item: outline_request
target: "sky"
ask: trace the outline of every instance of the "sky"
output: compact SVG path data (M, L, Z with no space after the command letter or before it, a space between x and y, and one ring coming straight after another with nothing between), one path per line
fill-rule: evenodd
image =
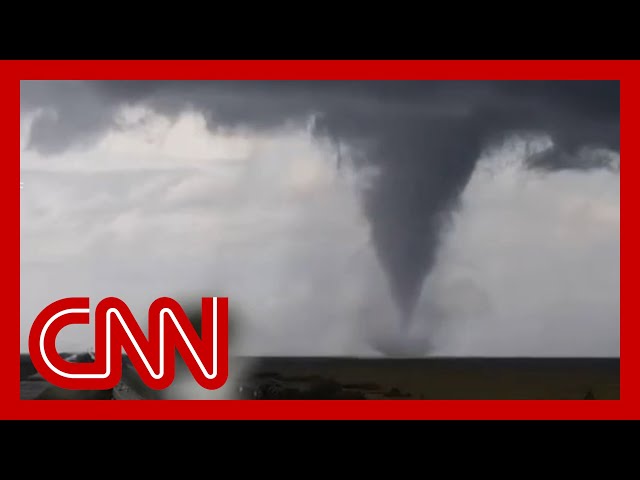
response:
M27 351L28 326L48 303L67 296L90 296L93 307L103 297L116 296L126 301L140 322L145 323L148 305L160 295L190 303L203 296L226 295L242 326L235 351L252 355L341 355L376 356L380 354L478 356L619 356L620 203L619 198L619 84L615 82L22 82L21 93L21 351ZM88 326L68 327L58 339L59 350L85 350L93 344L93 333Z

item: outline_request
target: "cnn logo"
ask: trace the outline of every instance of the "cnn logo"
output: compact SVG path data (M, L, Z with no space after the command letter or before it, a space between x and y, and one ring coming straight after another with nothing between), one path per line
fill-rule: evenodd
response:
M156 300L149 306L147 338L128 307L122 300L114 297L105 298L97 304L95 314L95 361L90 363L73 363L64 360L56 350L56 339L62 329L69 325L90 324L90 300L85 297L60 299L48 306L37 316L30 330L29 349L34 366L47 381L62 388L76 390L102 390L114 388L121 381L123 348L145 384L156 390L167 388L173 382L175 374L175 354L177 349L194 378L204 389L215 390L225 385L228 374L228 299L220 297L202 298L201 309L202 326L200 336L182 308L174 299L163 297Z

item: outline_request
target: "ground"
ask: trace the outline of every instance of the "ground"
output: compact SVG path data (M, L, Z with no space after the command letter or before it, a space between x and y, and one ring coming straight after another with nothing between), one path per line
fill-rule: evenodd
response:
M272 357L251 359L254 368L240 379L237 398L264 399L278 398L283 399L620 399L619 359L472 359L452 358L390 359ZM54 388L41 380L27 358L23 356L21 360L21 399L51 399L74 398L100 399L111 398L143 398L125 384L121 385L113 392L69 392Z

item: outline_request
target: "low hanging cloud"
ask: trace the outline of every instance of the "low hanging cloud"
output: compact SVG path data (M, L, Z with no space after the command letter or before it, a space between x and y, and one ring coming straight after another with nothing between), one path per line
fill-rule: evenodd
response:
M300 316L308 309L310 294L304 284L327 296L347 294L333 291L336 275L352 276L353 282L380 296L382 307L363 313L377 303L369 299L359 313L327 307L313 327L300 320L297 337L321 335L334 316L367 317L369 327L381 318L378 348L387 349L392 330L388 319L397 316L384 299L389 290L406 327L422 347L440 318L451 317L452 305L442 306L446 293L435 294L452 237L461 239L460 223L468 225L476 200L467 198L479 183L489 183L510 170L498 168L498 175L479 177L488 148L504 146L504 140L520 135L522 145L532 145L525 137L548 139L544 148L509 153L511 159L518 157L518 178L588 178L589 172L603 179L617 178L619 159L619 82L22 82L22 114L34 118L24 148L55 169L63 157L73 171L95 170L98 163L114 170L114 157L122 159L110 188L92 200L109 226L108 234L96 232L85 248L100 242L114 263L123 263L117 246L143 234L133 228L144 223L149 239L140 255L156 252L159 259L189 230L203 250L219 228L229 232L226 245L238 248L248 241L245 260L256 256L256 244L247 240L246 232L251 228L271 254L261 256L255 271L278 271L281 278L295 278L307 262L306 278L316 277L311 284L299 281L300 291L288 290L288 313L298 297ZM452 283L480 311L496 301L472 280ZM340 241L367 246L370 239L376 258L346 262ZM230 279L236 274L238 258L212 246L209 254ZM184 252L183 270L173 267L176 275L193 274L198 263ZM194 129L200 131L183 156L174 138L189 136ZM337 351L352 327L343 317L333 321L345 330L333 340ZM98 145L110 159L101 163L83 157ZM492 208L517 211L512 191L504 193L503 204ZM280 238L284 228L292 238L314 238L314 247ZM140 131L150 146L162 142L164 159L152 149L145 153ZM498 239L510 229L499 223L492 234ZM339 274L335 267L341 262L352 264L351 271ZM432 330L424 338L415 331L426 323ZM363 282L366 277L387 279L387 289L378 282ZM50 211L50 222L72 220ZM136 205L135 198L146 202L121 214L124 204ZM133 165L141 165L146 155L154 156L137 174ZM413 316L430 321L411 325ZM314 348L299 341L300 352ZM97 193L88 178L84 181L88 190ZM185 112L190 112L191 126L185 126ZM53 183L50 172L42 182ZM324 249L316 248L324 236ZM270 192L263 200L258 192ZM580 191L580 182L570 184ZM298 158L304 150L305 162Z

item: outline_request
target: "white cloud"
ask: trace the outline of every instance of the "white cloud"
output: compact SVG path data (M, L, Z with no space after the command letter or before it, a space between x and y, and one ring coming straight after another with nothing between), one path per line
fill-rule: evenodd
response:
M522 156L513 155L513 150L506 150L482 161L463 197L464 203L447 238L432 280L446 284L446 279L458 276L473 285L478 293L478 311L470 311L450 320L445 348L450 354L505 355L558 355L619 355L619 241L620 235L619 174L602 170L586 172L572 171L543 174L523 169ZM447 312L461 304L453 288L446 307ZM513 168L493 171L484 167L491 163L504 165L508 160Z
M396 336L396 314L384 277L368 240L368 224L361 214L356 187L362 179L348 169L337 171L335 155L324 145L312 139L305 125L289 127L269 136L208 131L203 117L188 112L172 124L146 111L124 110L121 128L112 131L92 149L47 157L22 150L21 277L22 350L26 349L27 326L48 302L64 296L90 295L94 303L103 296L122 296L142 320L148 305L155 297L226 293L243 312L247 322L241 349L252 354L375 354L367 342L382 335ZM619 354L619 175L608 172L539 174L521 169L522 145L514 144L481 163L464 195L463 206L445 240L437 267L426 282L417 314L419 322L411 333L415 343L431 340L434 353L470 355L613 355ZM62 347L75 348L92 343L90 330L82 326L61 336ZM28 132L29 119L21 119L24 134Z

